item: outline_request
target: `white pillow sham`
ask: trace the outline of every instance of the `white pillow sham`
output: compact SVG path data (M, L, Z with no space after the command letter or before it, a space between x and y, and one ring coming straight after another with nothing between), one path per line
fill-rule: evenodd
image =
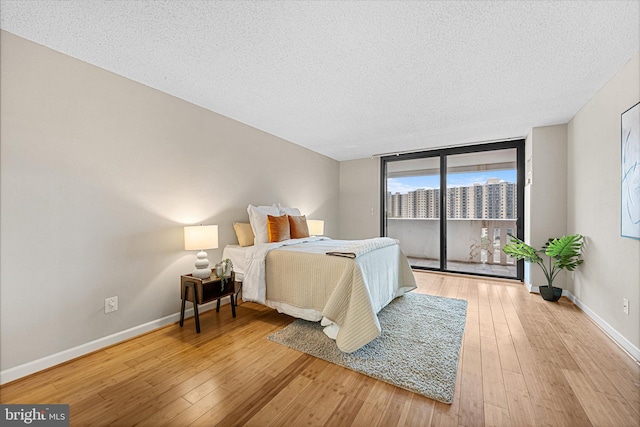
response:
M254 240L256 244L265 243L269 243L267 220L267 215L281 216L279 208L276 204L269 206L254 206L250 204L247 209L249 219L254 235Z
M294 208L284 207L279 204L278 205L280 215L284 215L285 214L291 216L301 216L301 212L298 208Z

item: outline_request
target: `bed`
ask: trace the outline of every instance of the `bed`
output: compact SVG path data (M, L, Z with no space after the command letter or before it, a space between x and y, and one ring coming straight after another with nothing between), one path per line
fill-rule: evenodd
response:
M380 238L352 241L339 240L296 233L291 228L288 238L272 241L263 234L262 224L250 224L255 237L252 245L238 233L238 225L234 224L239 241L239 245L226 245L222 257L232 259L237 280L242 280L242 300L260 303L297 318L321 322L327 335L335 340L338 348L344 352L353 352L376 338L382 332L376 314L391 301L416 287L415 280L407 259L394 239ZM279 214L279 221L283 222L283 217L296 217L296 211L273 205L268 211ZM251 213L251 204L248 208L250 219L260 223L264 214L268 221L276 216L261 212L258 221Z

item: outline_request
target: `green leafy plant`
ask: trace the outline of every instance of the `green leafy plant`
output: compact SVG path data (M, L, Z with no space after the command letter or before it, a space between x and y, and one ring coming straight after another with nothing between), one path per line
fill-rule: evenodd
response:
M224 291L227 282L230 278L233 270L233 265L232 261L228 258L221 261L215 265L214 272L217 277L221 279L221 291Z
M564 236L559 238L551 238L538 250L528 245L521 240L511 235L511 242L503 247L503 251L507 254L519 260L522 259L526 262L538 264L544 272L549 288L553 288L553 282L558 273L563 270L574 271L578 266L584 262L581 258L581 252L584 242L584 237L578 234ZM545 255L548 259L547 263L541 255Z

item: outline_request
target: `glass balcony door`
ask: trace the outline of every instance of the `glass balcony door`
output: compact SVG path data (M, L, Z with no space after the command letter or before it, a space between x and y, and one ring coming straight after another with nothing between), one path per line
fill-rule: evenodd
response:
M421 268L440 268L440 229L440 187L441 181L440 156L405 160L388 164L386 174L386 212L384 216L386 220L386 235L399 240L401 249L408 256L412 265Z
M446 159L447 170L446 175L447 188L446 197L446 208L447 270L513 278L517 278L516 261L502 252L502 248L508 241L508 235L515 235L518 215L517 204L517 149L509 149L448 155Z
M522 224L524 192L524 140L497 143L383 157L381 162L382 178L382 235L400 240L400 246L414 268L521 279L525 276L523 264L508 257L501 251L510 234L523 238Z

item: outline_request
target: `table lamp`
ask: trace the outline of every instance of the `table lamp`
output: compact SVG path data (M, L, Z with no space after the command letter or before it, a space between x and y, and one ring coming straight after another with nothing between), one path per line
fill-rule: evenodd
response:
M324 233L324 220L307 220L308 229L311 236L322 236Z
M198 250L197 257L192 275L197 278L204 279L209 278L211 274L211 270L209 266L206 249L214 249L218 248L218 225L201 225L199 226L184 226L184 240L185 250Z

